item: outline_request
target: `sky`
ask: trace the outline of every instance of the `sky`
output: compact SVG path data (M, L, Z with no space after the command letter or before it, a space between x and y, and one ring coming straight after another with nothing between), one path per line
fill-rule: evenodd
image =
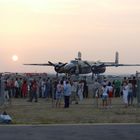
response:
M54 72L53 68L47 67L42 67L24 66L23 63L47 63L48 61L55 62L68 62L76 57L79 50L82 54L82 59L93 61L99 60L104 61L114 61L115 52L118 51L120 58L120 63L140 63L140 0L0 0L0 72ZM126 67L120 68L107 68L106 73L135 73L136 71L140 71L140 67ZM19 59L16 61L11 60L13 55L17 55Z

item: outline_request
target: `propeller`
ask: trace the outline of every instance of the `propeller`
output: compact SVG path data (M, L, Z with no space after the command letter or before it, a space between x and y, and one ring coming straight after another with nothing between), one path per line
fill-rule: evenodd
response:
M52 65L50 66L58 67L62 67L66 65L68 63L57 62L59 63L53 63L49 61L48 60L48 64Z
M83 62L90 67L92 74L92 79L95 77L93 76L100 73L100 66L102 68L103 66L104 68L104 63L95 62L95 63L91 65L91 63L90 65L87 61ZM102 70L103 69L101 69L101 70Z
M57 74L56 74L58 78L58 73L63 73L63 67L68 63L57 62L59 63L54 63L50 61L48 61L48 64L51 66L53 66Z
M50 66L55 66L57 65L53 63L49 61L48 60L48 64L50 64Z
M92 81L94 78L93 66L91 65L86 61L84 61L85 64L89 66L92 72Z

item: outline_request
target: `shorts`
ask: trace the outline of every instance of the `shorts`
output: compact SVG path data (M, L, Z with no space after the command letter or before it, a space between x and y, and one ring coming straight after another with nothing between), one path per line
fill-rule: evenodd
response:
M108 96L110 97L108 98L112 98L113 96L113 92L109 92Z
M107 97L109 96L106 95L102 95L102 99L103 101L107 101Z
M56 99L61 99L62 97L62 93L60 92L61 93L57 92L56 93Z

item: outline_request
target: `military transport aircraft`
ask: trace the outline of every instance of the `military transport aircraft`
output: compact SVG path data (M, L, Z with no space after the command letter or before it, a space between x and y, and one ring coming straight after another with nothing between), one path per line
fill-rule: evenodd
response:
M140 66L140 64L119 64L119 54L120 53L116 52L115 57L115 61L113 62L108 62L94 61L96 62L92 61L82 60L81 56L81 52L78 52L78 58L75 58L75 60L72 60L68 63L64 63L60 62L56 63L51 63L53 62L48 61L48 63L36 64L23 64L26 65L45 66L53 66L55 71L56 71L57 75L59 73L63 73L69 75L71 75L76 74L74 75L85 74L92 73L93 75L104 73L106 71L106 67L111 67L128 66Z

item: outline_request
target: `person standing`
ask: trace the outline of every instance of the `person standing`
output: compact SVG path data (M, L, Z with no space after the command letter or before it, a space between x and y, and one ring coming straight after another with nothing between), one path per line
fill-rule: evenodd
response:
M64 86L64 108L69 108L70 101L71 89L70 81L66 81L66 84Z
M108 93L108 89L106 85L103 85L102 90L103 90L102 97L102 104L103 108L107 108L107 105L108 95L107 91Z
M87 81L85 80L83 80L83 96L84 98L88 98L88 88Z
M70 100L71 100L70 103L71 101L71 105L74 100L76 105L77 103L78 105L78 94L77 93L78 85L77 81L72 81L71 84L71 92L72 92Z
M4 99L5 103L7 101L9 101L10 97L9 96L8 89L9 89L7 81L5 81L4 86Z
M137 83L136 77L132 77L134 78L131 80L133 91L133 96L136 97L136 93Z
M131 105L133 105L133 86L131 82L131 80L129 80L128 87L128 106Z
M114 86L115 97L120 97L120 96L121 92L120 94L121 90L120 92L121 86L121 82L118 78L118 80L115 80L114 85Z
M14 83L14 79L12 77L11 82L11 96L14 97L15 97L15 92Z
M82 81L79 81L78 88L78 94L80 101L83 101L83 85Z
M41 82L41 97L44 98L45 98L45 80L44 78Z
M95 104L97 108L98 106L98 100L100 97L100 91L101 85L98 81L97 79L96 79L93 85L93 98L95 98Z
M63 81L59 81L61 82L58 82L56 89L56 108L59 107L59 109L61 105L61 101L63 94L64 89L63 82Z
M23 81L25 82L23 82L21 90L22 90L22 97L25 98L27 97L28 89L28 85L26 80Z
M107 87L108 99L108 106L111 107L112 107L112 103L113 91L113 85L112 87L111 82L109 82Z
M126 81L125 83L124 81L123 86L123 102L124 102L126 109L128 106L128 97L129 87Z
M19 86L18 79L17 77L14 83L15 91L15 98L18 98L19 96Z
M32 102L33 98L35 98L35 102L38 102L37 93L37 84L36 80L33 80L31 84L31 97L29 101Z

